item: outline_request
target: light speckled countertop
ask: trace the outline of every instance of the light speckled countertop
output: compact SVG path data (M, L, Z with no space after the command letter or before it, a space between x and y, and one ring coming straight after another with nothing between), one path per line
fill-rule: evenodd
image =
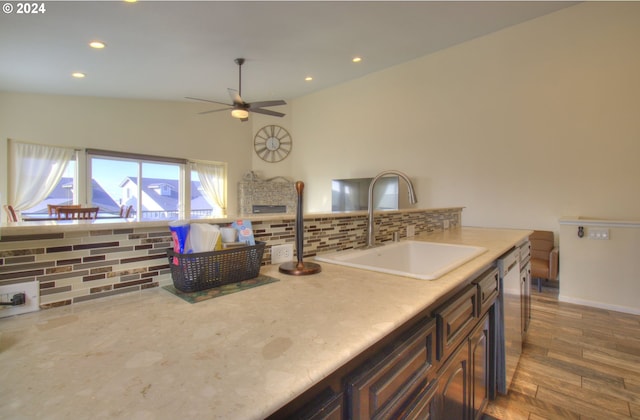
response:
M461 283L488 267L496 258L527 237L530 230L460 228L417 237L422 240L483 246L487 252L435 281L418 280L322 263L322 274L294 277L280 274L276 266L264 266L260 272L281 281L195 304L190 304L162 289L144 291L0 320L0 419L90 419L111 418L146 419L256 419L268 416L420 312Z

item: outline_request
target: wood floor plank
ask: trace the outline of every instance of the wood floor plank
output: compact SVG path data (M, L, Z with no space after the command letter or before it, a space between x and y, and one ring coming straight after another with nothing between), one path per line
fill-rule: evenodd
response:
M500 395L496 400L485 409L485 413L501 420L525 420L529 419L530 412L525 408L518 407L516 404L510 404L509 399ZM505 405L502 405L503 401Z
M640 316L578 305L557 301L557 282L555 287L544 287L542 294L534 290L532 294L532 318L523 348L523 352L508 395L500 396L488 404L486 412L496 418L505 420L578 419L621 419L640 418Z
M624 378L624 383L625 389L628 389L634 392L640 393L640 380L639 380L632 378Z
M502 399L502 407L509 409L525 410L551 420L562 420L579 419L581 415L570 408L559 406L536 397L531 397L515 392L509 391L508 398Z
M581 376L577 374L569 372L565 369L559 368L551 365L545 356L539 358L527 355L527 358L521 358L517 369L528 373L534 377L536 381L542 382L547 381L557 380L564 383L580 386L581 382Z
M640 356L635 355L624 352L620 352L612 349L603 349L599 350L585 349L583 352L583 358L589 360L604 363L608 365L618 367L625 370L629 370L640 374Z
M625 412L621 414L618 410L618 405L599 406L573 397L563 393L557 389L552 390L544 387L540 387L536 398L548 404L558 406L577 413L582 417L597 419L628 419L630 415L628 403L624 403Z
M531 380L531 377L522 370L515 373L511 383L511 391L518 392L524 395L535 397L537 391L538 385L535 381Z
M582 358L572 358L560 353L555 353L549 352L548 357L551 361L549 363L556 366L564 368L581 377L587 377L605 380L614 380L617 378L624 378L627 373L635 377L633 372L623 370L615 366L608 365L604 363L594 363L594 361Z
M620 384L611 382L598 380L590 378L583 378L583 388L598 392L610 396L610 397L637 404L640 404L640 395L637 391L629 390L624 387L624 383Z

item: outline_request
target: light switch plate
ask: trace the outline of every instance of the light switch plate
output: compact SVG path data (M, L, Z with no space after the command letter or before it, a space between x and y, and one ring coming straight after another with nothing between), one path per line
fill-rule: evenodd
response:
M588 238L590 239L601 240L609 240L610 238L610 233L608 228L593 228L589 227L588 230Z
M406 235L407 237L411 237L415 236L415 225L407 225L406 230Z

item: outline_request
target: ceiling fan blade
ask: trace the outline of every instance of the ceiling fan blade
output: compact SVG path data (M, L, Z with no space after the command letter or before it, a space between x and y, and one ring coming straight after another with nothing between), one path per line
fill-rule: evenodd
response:
M254 102L250 104L250 107L260 108L267 107L283 105L286 105L286 102L283 100L271 100L273 101L268 101Z
M259 108L250 108L249 111L252 112L267 115L279 117L282 117L286 115L283 113L273 111L265 109Z
M206 111L198 113L200 115L202 115L216 112L225 111L231 110L235 108L232 107L227 107L229 108L224 108L213 110Z
M241 97L238 91L234 89L228 88L228 92L234 104L234 105L239 104L244 104L244 102Z
M231 104L215 101L206 99L191 97L185 97L185 99L195 100L200 101L212 103L224 105L231 106Z

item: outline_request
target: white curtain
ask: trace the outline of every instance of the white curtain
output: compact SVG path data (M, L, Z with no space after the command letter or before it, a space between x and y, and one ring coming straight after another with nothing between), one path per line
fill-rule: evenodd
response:
M33 207L47 198L54 189L62 177L67 165L74 155L74 149L25 143L9 140L9 180L8 201L17 211Z
M227 189L226 164L217 164L199 163L193 162L193 168L197 173L206 197L213 203L219 207L222 215L227 215Z

